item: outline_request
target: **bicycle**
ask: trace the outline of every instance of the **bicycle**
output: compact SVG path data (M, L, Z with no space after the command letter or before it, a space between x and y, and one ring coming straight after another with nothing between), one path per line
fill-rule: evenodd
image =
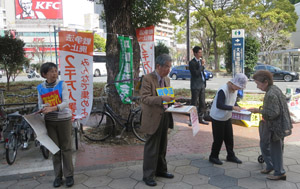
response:
M34 138L34 131L19 112L15 112L15 113L7 115L6 128L11 128L10 132L5 140L5 144L6 158L8 164L11 165L14 163L17 155L17 151L19 147L24 146L22 147L27 148L28 144L29 141ZM47 159L49 158L49 150L42 145L37 141L35 142L36 146L40 146L40 151L41 149L44 158ZM16 105L24 105L24 109L26 104L34 104L32 103L25 103L25 99L36 95L37 94L23 95L17 95L11 94L6 96L14 96L23 98L23 103L21 104L13 104Z
M74 133L75 145L75 149L78 150L78 142L81 138L81 134L84 133L82 127L82 125L79 120L83 117L79 115L78 115L74 117L74 120L72 120L72 127L74 132L73 135Z
M121 116L114 112L107 102L103 102L103 110L93 110L91 113L89 118L87 122L83 127L84 133L84 137L92 141L104 141L113 134L117 123L123 128L120 135L117 136L117 138L121 138L125 130L128 131L132 131L135 136L141 141L145 142L146 140L145 134L140 132L141 122L141 118L142 114L140 106L136 107L134 106L139 99L139 97L131 97L132 103L128 117L126 119L121 117ZM106 84L104 88L105 93L109 94L108 84Z

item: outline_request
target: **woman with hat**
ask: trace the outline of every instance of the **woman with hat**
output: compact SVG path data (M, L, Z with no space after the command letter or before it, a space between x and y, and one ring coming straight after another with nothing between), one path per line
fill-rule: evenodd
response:
M220 87L215 96L210 113L210 117L212 118L212 124L213 142L210 156L209 157L209 161L215 164L221 165L224 164L220 160L218 156L224 140L227 152L227 161L241 164L243 162L237 158L233 150L234 143L233 140L233 132L231 120L232 114L232 110L239 111L243 108L238 106L236 102L237 96L237 91L245 88L247 83L248 79L244 74L239 73L226 84Z

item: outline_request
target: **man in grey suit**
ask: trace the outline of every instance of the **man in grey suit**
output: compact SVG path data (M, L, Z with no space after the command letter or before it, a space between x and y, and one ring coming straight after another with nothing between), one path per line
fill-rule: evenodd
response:
M175 99L174 97L166 96L158 96L156 90L157 88L168 87L170 86L170 79L166 76L169 74L172 60L170 56L166 54L162 54L156 58L155 63L155 71L144 76L142 83L140 94L141 95L142 117L142 123L141 130L147 134L147 139L144 148L143 175L143 181L149 186L156 186L157 184L153 177L157 176L167 178L172 178L175 176L167 171L167 163L165 158L167 149L167 140L168 128L173 126L173 121L171 113L164 112L167 106L163 104L163 101L169 102Z
M204 71L204 67L205 61L202 57L202 48L196 45L193 49L194 56L195 56L189 63L189 69L191 73L191 78L190 82L191 86L191 97L192 95L191 104L195 106L196 106L199 114L199 123L205 124L208 125L208 121L207 123L203 118L206 110L205 99L205 95L206 81Z

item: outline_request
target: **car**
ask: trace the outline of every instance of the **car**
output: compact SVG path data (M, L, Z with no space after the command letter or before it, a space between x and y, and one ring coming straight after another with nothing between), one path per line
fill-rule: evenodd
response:
M280 68L269 65L259 63L254 67L254 71L250 76L250 78L251 80L253 75L256 71L261 70L265 70L270 71L273 75L273 79L276 80L283 80L287 82L290 82L295 80L299 80L299 73L290 71L282 70Z
M179 65L181 66L176 66L172 68L171 72L169 73L169 77L173 79L174 80L178 80L176 79L182 78L183 80L188 79L192 78L191 77L191 74L189 68L189 66L187 65ZM213 78L213 76L212 72L210 72L206 70L204 70L206 80L210 80L208 79Z

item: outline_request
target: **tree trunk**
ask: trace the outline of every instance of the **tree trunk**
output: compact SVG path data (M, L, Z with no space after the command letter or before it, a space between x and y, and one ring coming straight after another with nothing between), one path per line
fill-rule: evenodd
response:
M106 47L107 65L106 63L107 71L107 83L113 83L115 78L119 71L119 66L120 46L118 43L117 35L121 35L128 36L132 37L133 57L134 78L138 77L139 66L140 58L140 54L139 45L136 38L135 29L132 24L131 17L131 6L134 0L104 0L103 3L104 3L105 17L107 25L107 40ZM127 118L130 109L130 105L126 105L122 103L114 85L111 85L110 90L111 93L108 97L108 102L114 111L120 115L124 118Z
M218 48L217 43L216 36L213 37L214 49L214 54L215 60L214 61L215 67L215 71L219 71L219 61L218 52Z

